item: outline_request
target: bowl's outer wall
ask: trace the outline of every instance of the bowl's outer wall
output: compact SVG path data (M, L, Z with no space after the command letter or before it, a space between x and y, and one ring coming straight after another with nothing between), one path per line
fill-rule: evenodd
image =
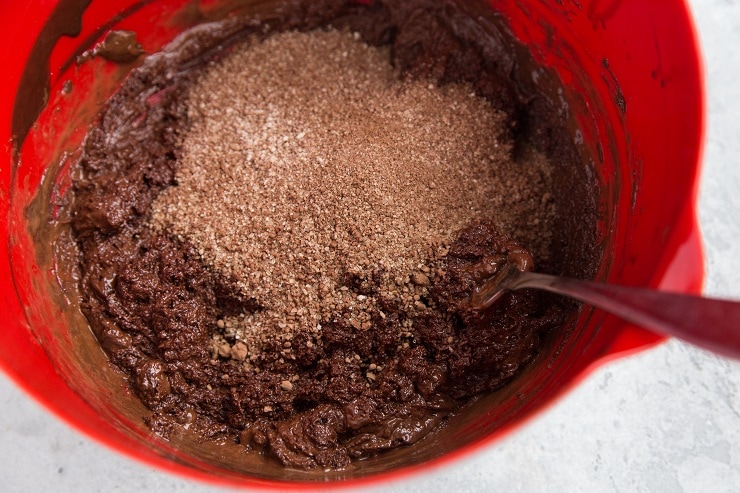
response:
M683 1L606 0L553 2L493 0L493 4L507 17L516 36L531 48L539 62L556 70L567 89L607 101L597 112L577 116L587 142L602 142L597 165L620 174L629 180L602 205L614 221L603 234L610 240L609 257L602 266L604 277L613 282L687 292L700 292L703 275L703 264L695 210L699 168L704 136L704 95L698 42L687 7ZM0 79L0 141L4 142L0 157L0 280L0 367L26 391L62 419L97 440L149 464L200 479L258 487L290 485L254 479L214 476L173 461L141 446L104 419L63 380L30 326L13 279L11 265L38 270L33 252L24 250L13 234L23 217L11 215L10 206L13 194L32 194L43 174L44 169L25 169L14 162L11 116L22 73L38 35L58 2L47 0L12 2L0 6L0 31L5 39L0 48L3 73ZM579 362L566 373L560 389L516 423L494 433L478 444L490 443L545 408L558 394L578 383L598 362L657 343L662 339L611 317L604 317L589 346L581 349ZM89 36L133 1L117 2L115 7L96 1L84 15L81 38ZM60 70L77 48L80 39L61 38L50 56L51 85L59 83ZM176 34L175 28L154 24L137 27L157 31L149 39L158 46ZM471 446L432 463L438 465L475 447ZM187 3L182 0L166 0L159 3L176 7ZM390 475L378 475L372 481L387 479Z

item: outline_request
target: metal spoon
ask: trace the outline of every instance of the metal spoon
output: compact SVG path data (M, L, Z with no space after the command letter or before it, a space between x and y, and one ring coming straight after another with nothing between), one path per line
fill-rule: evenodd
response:
M523 271L509 262L494 276L488 279L471 298L471 308L484 309L492 304L507 291L531 288L543 290L567 296L600 308L647 329L666 335L676 337L708 350L740 360L740 302L664 292L648 289L619 286Z

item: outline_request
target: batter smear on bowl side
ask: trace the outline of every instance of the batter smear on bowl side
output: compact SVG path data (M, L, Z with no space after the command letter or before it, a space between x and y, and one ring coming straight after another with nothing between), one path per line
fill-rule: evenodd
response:
M255 30L220 48L209 48L220 32L238 32L229 24L194 29L134 70L86 137L75 180L72 225L80 253L82 308L102 346L152 414L144 418L154 431L166 437L176 427L197 431L203 439L230 440L296 468L345 468L358 459L421 440L477 396L504 386L535 356L542 335L562 325L574 308L532 292L513 293L485 312L467 310L467 298L475 287L513 254L549 263L556 220L552 164L535 146L514 150L512 100L479 65L476 75L464 72L473 55L446 39L462 59L436 69L426 54L405 57L403 30L391 49L377 19L366 25L349 16L327 26L287 25L301 30Z

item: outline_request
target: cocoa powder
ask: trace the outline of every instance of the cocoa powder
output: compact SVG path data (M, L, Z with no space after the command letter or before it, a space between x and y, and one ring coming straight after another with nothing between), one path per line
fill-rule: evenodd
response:
M435 308L429 298L430 281L443 274L443 261L456 232L473 221L487 219L542 257L548 252L554 206L548 199L551 187L549 162L533 152L526 161L513 162L504 115L465 84L438 85L429 80L403 80L392 66L388 49L368 46L353 32L328 31L278 33L264 40L252 39L240 46L225 59L211 65L190 91L187 108L190 127L181 140L182 153L176 177L178 186L166 189L154 203L150 226L157 231L167 231L194 244L205 262L229 279L234 279L244 295L253 298L262 309L217 321L211 356L243 361L249 371L267 343L278 341L289 355L291 338L297 331L310 330L321 336L321 322L339 313L356 329L368 329L380 298L397 300L408 315L405 330L413 328L413 318Z

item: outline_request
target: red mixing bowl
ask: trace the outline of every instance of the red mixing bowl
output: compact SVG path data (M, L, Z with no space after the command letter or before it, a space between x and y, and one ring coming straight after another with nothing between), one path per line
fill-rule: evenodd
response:
M327 479L337 486L380 481L446 463L483 445L490 445L538 414L605 361L650 347L664 339L598 311L583 309L573 329L562 334L508 387L482 399L432 439L361 463L359 468L343 472L291 471L269 463L242 462L232 449L159 438L149 432L140 419L145 410L106 361L81 316L67 313L68 304L55 285L58 266L48 262L48 243L34 236L40 230L31 209L55 214L70 180L65 168L75 157L64 150L74 149L99 106L119 84L126 70L100 60L95 73L73 60L112 29L133 29L146 50L153 53L187 26L176 13L219 8L215 0L125 0L117 1L31 0L0 5L0 28L3 74L0 80L0 141L4 142L0 167L0 366L20 386L54 414L92 438L145 463L189 477L228 485L290 488L325 487ZM698 294L703 281L703 261L695 208L704 132L704 94L698 41L684 0L569 0L545 2L538 0L491 0L504 23L531 52L538 63L553 70L562 83L562 92L556 95L574 118L573 136L584 156L591 156L601 184L599 237L605 252L596 278L614 283ZM51 203L33 203L38 190L50 186ZM58 32L49 31L50 24L67 26ZM20 146L19 131L28 135Z

